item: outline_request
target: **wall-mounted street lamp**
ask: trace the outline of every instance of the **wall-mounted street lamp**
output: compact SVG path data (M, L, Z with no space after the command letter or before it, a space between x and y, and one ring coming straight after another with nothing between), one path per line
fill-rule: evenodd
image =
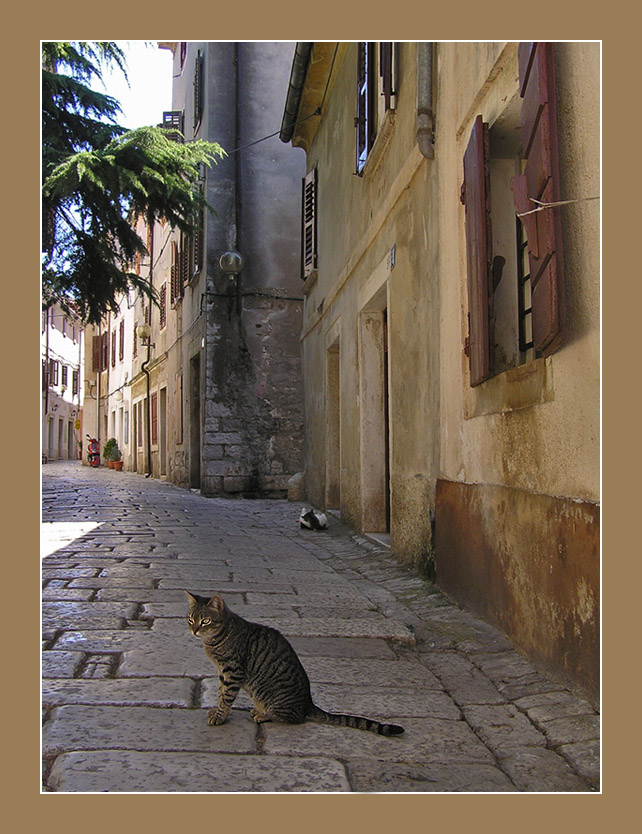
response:
M145 360L141 365L141 370L146 374L147 403L146 414L147 456L148 470L145 477L149 478L152 474L151 441L151 413L150 390L150 376L148 367L150 360L150 353L152 345L151 340L152 329L150 325L146 323L138 324L136 330L138 337L147 348L147 356Z
M238 275L243 268L244 264L244 260L241 254L233 249L225 252L220 256L219 265L221 270L231 283L233 282L236 293L236 299L237 313L241 313L241 293L240 282Z

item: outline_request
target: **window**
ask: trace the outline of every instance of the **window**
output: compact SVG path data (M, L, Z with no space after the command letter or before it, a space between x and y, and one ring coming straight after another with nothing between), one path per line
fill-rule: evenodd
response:
M133 332L133 354L132 352L133 357L137 357L138 353L138 342L137 325L135 322Z
M111 332L111 366L115 367L116 363L117 347L117 334L115 328Z
M178 110L174 111L164 111L163 116L162 127L170 132L168 138L179 143L184 143L184 115L182 110Z
M159 291L159 302L160 308L159 317L160 315L159 321L160 329L166 328L167 320L167 284L164 282Z
M79 370L72 370L72 395L78 395L79 391Z
M180 253L178 245L175 240L171 244L170 296L171 304L174 305L177 301L183 297L183 281L181 280L180 257Z
M50 360L49 367L49 384L52 386L57 386L59 381L59 363L55 360Z
M374 42L359 42L358 46L357 61L357 111L355 120L356 136L356 172L361 175L376 138L379 127L387 112L396 109L398 81L398 44L391 42L380 42L378 51Z
M119 361L123 362L124 358L124 352L125 330L125 322L122 318L119 324Z
M106 330L105 332L101 334L101 365L100 370L103 371L108 368L109 360L109 334Z
M176 391L177 407L176 411L178 416L176 430L176 444L183 444L184 424L183 397L183 376L181 373L177 378Z
M180 42L180 70L182 71L187 53L187 42Z
M61 384L66 387L68 383L68 366L63 364L61 368Z
M193 98L194 106L194 113L193 124L194 134L198 129L201 122L203 110L203 55L200 49L198 51L195 63L194 80L194 94Z
M525 43L520 45L518 52L520 87L491 127L477 115L464 158L464 180L461 197L465 207L468 272L468 335L465 346L469 361L471 386L475 386L496 374L555 351L563 341L564 331L561 236L559 209L547 209L527 215L538 204L532 201L551 202L559 200L559 187L552 43Z
M303 179L302 189L302 279L306 280L317 267L317 223L316 219L317 193L317 169L313 168Z

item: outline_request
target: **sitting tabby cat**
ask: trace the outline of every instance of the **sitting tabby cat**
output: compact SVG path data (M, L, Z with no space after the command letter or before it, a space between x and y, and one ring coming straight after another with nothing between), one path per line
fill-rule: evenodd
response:
M189 601L188 623L192 634L203 639L205 653L219 668L218 706L208 711L208 724L213 725L223 724L241 687L252 697L255 706L249 713L256 723L271 721L296 724L306 721L353 727L388 736L403 733L403 727L351 715L329 713L313 704L308 676L293 648L280 632L267 626L250 622L228 609L219 594L210 598L197 596L185 591Z

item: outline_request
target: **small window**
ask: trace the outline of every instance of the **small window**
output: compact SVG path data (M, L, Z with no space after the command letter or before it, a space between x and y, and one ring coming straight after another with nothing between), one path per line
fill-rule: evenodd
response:
M306 280L317 267L317 169L313 168L302 180L302 279Z
M61 368L61 385L62 385L66 387L68 384L68 366L63 364Z
M165 328L167 323L167 284L164 282L159 291L159 302L160 308L159 319L160 329Z
M72 395L78 395L79 391L79 370L72 370Z
M158 441L158 393L154 392L151 396L150 406L151 404L151 441L152 445L157 445Z
M373 42L359 42L358 46L357 59L357 112L355 120L356 136L356 172L361 175L373 146L380 126L388 112L395 109L398 95L398 44L393 42L381 42L377 45Z
M195 62L193 100L194 103L193 126L194 133L196 133L201 123L203 111L203 55L200 49L198 51Z
M114 328L111 333L111 366L115 367L116 363L117 349L117 334Z
M122 318L119 324L119 361L123 362L124 358L124 353L125 331L125 322Z

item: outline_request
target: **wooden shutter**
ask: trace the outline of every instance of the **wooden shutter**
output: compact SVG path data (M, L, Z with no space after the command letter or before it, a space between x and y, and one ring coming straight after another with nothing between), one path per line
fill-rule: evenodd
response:
M116 364L116 356L117 336L115 328L111 333L111 364L114 368Z
M531 198L544 202L554 202L560 200L554 61L553 43L521 43L518 52L520 91L522 98L522 132L523 156L526 161L524 173L512 180L516 211L521 213L533 210L537 205ZM555 207L521 217L528 243L532 291L533 339L535 350L542 355L551 355L564 340L566 325L563 272L563 258L560 207Z
M159 317L159 324L161 329L165 327L167 322L167 284L164 282L159 291L159 304L160 308Z
M303 179L302 188L302 279L306 280L317 267L317 229L316 225L317 181L317 169L313 168Z
M158 395L156 392L151 394L151 443L155 445L158 443Z
M125 330L125 322L122 318L119 324L119 360L123 362L124 356L124 352Z
M180 143L184 143L184 115L182 110L178 110L174 111L164 111L163 116L162 127L170 131L169 138Z
M101 335L94 335L92 341L92 372L96 373L102 371L101 364Z
M379 55L379 73L382 80L382 90L386 111L392 109L396 109L397 84L398 44L391 42L380 42Z
M355 123L356 135L356 170L360 175L373 143L376 131L374 112L374 89L376 80L373 76L374 60L374 42L359 42L357 60L357 99Z
M468 337L466 341L466 352L469 358L471 386L476 386L492 375L493 314L493 296L491 275L492 257L492 242L490 212L489 143L488 125L479 114L476 118L464 158L464 181L461 198L465 206L466 227L468 295Z
M194 131L196 131L201 121L203 106L203 56L201 50L198 50L195 63L194 84L194 119L193 121Z
M193 236L192 245L192 273L190 279L201 271L203 266L204 240L204 211L202 208L199 213L198 224L197 228Z
M101 334L101 353L100 370L103 371L107 369L109 364L109 334L107 330Z

